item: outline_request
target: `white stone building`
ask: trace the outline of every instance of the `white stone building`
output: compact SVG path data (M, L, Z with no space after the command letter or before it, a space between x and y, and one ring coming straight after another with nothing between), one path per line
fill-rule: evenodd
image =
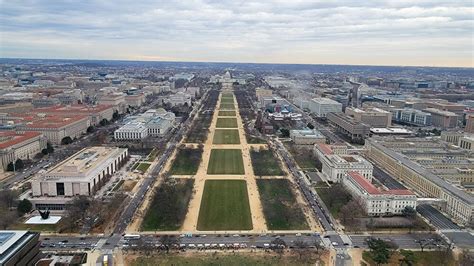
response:
M143 139L149 136L155 136L153 137L161 136L165 134L174 126L175 118L175 114L171 112L167 112L161 108L159 109L151 109L142 114L138 116L132 117L129 120L125 125L118 129L114 133L114 138L119 141L124 140L138 141Z
M338 113L338 112L342 112L342 104L338 102L328 98L313 98L309 103L308 109L317 116L320 117L326 117L327 114L331 112Z
M312 145L318 143L326 143L326 138L320 132L315 129L306 129L302 130L290 130L290 137L293 141L295 144L302 145Z
M30 199L36 209L62 210L65 204L75 196L80 195L92 196L102 187L103 187L110 178L124 163L128 156L128 150L124 148L108 147L92 147L83 149L32 180L32 196Z
M46 148L46 139L41 133L37 132L23 132L5 131L0 133L0 172L6 169L9 164L14 162L19 159L23 160L32 159L34 156L42 151L42 149Z
M322 164L322 169L321 174L328 180L337 183L341 182L349 171L357 171L367 179L371 179L373 170L373 165L361 156L357 155L351 155L347 154L347 147L341 146L333 146L325 144L315 144L314 149L314 153L321 162Z
M400 215L406 207L416 208L417 200L416 195L412 192L406 189L388 190L380 190L373 185L370 180L366 178L359 173L354 171L349 171L346 176L342 181L343 186L354 196L362 200L367 214L371 216Z

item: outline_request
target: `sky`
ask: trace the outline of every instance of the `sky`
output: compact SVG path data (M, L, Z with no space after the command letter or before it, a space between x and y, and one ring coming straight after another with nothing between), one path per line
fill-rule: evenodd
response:
M443 66L474 67L474 9L472 0L427 1L423 0L356 0L342 1L320 0L274 0L270 1L236 0L164 0L112 0L108 1L92 0L0 0L0 57L70 59L98 59L174 61L221 62L330 64Z

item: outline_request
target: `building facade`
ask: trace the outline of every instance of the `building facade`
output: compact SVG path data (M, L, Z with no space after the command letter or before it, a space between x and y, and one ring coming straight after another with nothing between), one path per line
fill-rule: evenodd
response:
M431 114L431 119L432 125L436 127L447 128L453 128L457 127L458 123L458 115L454 113L449 111L445 111L433 108L426 108L428 109L424 109L424 111Z
M39 176L34 178L31 183L32 185L32 196L30 200L35 206L36 209L41 209L62 210L67 202L75 196L82 195L91 196L95 194L99 189L105 185L110 178L126 161L129 155L127 148L95 147L89 147L81 150Z
M372 127L387 127L391 126L392 115L391 112L386 111L379 108L363 108L365 109L358 108L348 107L344 110L346 114L354 118L356 121L364 123Z
M362 122L358 122L353 118L342 113L328 113L327 116L328 121L336 128L336 131L341 133L347 136L353 140L362 140L370 135L370 126Z
M16 162L17 159L26 160L31 159L45 148L47 142L45 137L41 133L37 132L25 132L5 131L0 133L0 165L2 170L6 170L8 164Z
M366 178L371 180L373 169L373 165L362 157L357 155L351 155L347 154L347 146L338 145L315 144L313 152L321 162L322 166L321 173L327 180L336 183L340 183L349 171L356 171Z
M328 113L334 112L335 113L342 112L342 104L336 101L332 100L328 98L315 98L310 101L308 108L312 113L316 114L316 116L321 117L326 117Z
M357 172L351 170L342 181L342 183L346 189L350 192L352 196L361 199L364 205L366 213L371 216L401 215L406 207L416 208L417 202L416 194L406 189L392 190L381 190L377 188L366 178Z
M290 137L296 145L313 145L317 143L326 143L326 139L325 136L315 129L307 129L303 130L290 130Z
M7 230L3 231L0 231L0 265L5 266L30 265L34 265L40 258L40 250L39 233L35 232L23 231L16 231Z
M383 140L371 139L365 143L367 154L371 159L374 162L395 178L401 181L407 186L423 197L430 197L442 200L446 204L443 210L456 222L463 225L471 225L473 221L474 207L474 197L461 189L447 182L439 176L429 171L418 163L413 161L408 157L390 147L386 147ZM404 143L401 141L397 141L396 144Z

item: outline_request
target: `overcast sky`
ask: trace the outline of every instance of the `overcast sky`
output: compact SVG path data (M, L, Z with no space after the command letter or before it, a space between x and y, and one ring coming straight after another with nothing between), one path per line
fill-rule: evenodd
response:
M421 0L393 0L385 1L355 0L351 1L305 0L244 1L236 0L189 0L177 1L137 0L133 1L117 0L104 1L76 0L54 0L44 1L0 0L0 57L107 59L232 62L339 64L453 66L474 66L474 9L472 0L425 1Z

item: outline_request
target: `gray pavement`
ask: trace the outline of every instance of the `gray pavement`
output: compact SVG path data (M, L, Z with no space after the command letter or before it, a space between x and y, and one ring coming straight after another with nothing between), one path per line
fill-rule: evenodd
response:
M459 226L454 223L435 208L427 204L423 204L416 207L417 211L433 225L438 229L442 230L445 229L453 229L457 230L461 229Z

